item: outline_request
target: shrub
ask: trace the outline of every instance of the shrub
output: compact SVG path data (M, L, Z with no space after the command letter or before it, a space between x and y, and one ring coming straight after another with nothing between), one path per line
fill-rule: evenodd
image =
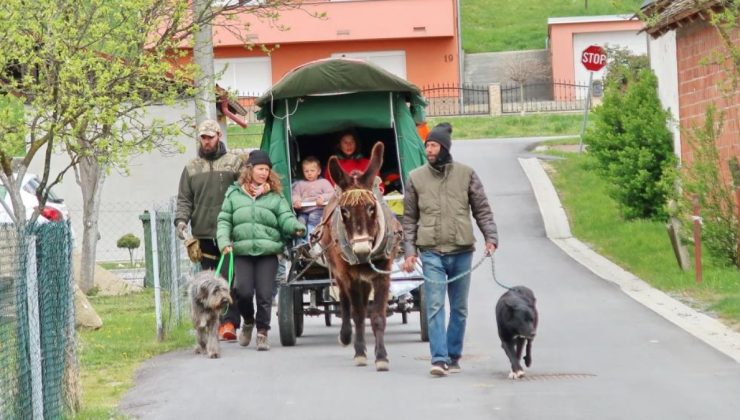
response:
M732 188L720 175L721 163L715 141L722 131L724 116L721 112L716 118L714 105L707 107L704 125L686 131L686 137L693 150L693 161L681 171L681 179L684 193L681 198L681 208L684 221L690 227L693 197L697 196L703 221L702 232L702 242L712 256L726 264L738 264L737 244L738 240L738 225ZM730 163L731 173L734 167Z
M672 136L666 125L670 115L662 106L657 95L657 78L650 69L637 64L638 70L631 69L629 60L610 63L603 102L593 113L594 123L584 137L584 141L589 147L588 151L596 158L600 169L612 185L611 194L619 204L624 217L628 219L643 218L662 220L666 217L665 204L673 183L671 177L676 160L673 154Z
M133 250L138 248L140 245L140 239L135 235L131 233L127 233L117 240L117 248L124 248L128 249L130 257L130 263L133 267Z

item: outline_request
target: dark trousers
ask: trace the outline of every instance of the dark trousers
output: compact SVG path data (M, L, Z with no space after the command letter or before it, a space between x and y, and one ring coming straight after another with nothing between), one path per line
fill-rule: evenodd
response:
M235 258L235 281L234 288L239 311L245 323L255 323L258 331L270 329L273 285L278 267L278 259L276 255L256 256L237 256ZM256 296L256 317L253 301Z
M216 257L216 259L212 259L204 256L201 261L201 268L204 270L216 270L221 254L214 240L210 239L199 239L201 250L204 254L208 254ZM228 307L226 314L221 315L221 323L230 322L238 329L240 325L240 314L237 305L237 298L234 289L234 280L232 280L231 296L234 303ZM226 259L222 265L221 274L228 283L228 259Z

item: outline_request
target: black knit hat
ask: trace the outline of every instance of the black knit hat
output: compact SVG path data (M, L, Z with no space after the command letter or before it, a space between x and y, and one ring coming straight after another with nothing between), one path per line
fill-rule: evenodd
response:
M254 150L250 153L247 161L247 165L256 166L254 165L263 164L267 165L272 169L272 163L267 153L261 150Z
M427 136L426 141L434 141L438 143L448 151L450 151L451 147L451 140L452 128L451 124L447 122L444 122L437 125L431 130Z

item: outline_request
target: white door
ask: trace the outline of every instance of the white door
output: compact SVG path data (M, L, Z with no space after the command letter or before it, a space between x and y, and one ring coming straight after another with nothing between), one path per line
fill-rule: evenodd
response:
M579 33L573 34L573 58L575 83L587 85L589 77L589 71L587 71L581 62L581 54L584 49L591 45L598 45L604 47L617 47L626 48L634 54L647 54L647 36L644 32L639 34L635 31L613 31L611 32ZM606 67L593 74L593 80L603 80Z
M221 87L230 91L236 91L239 96L259 96L270 88L272 84L271 58L267 57L254 57L252 58L241 58L219 59L214 60L214 70L217 75L217 82Z
M397 76L406 79L406 62L405 51L375 51L373 52L352 52L336 53L332 54L332 58L339 58L344 57L348 58L361 59L372 63L384 69Z

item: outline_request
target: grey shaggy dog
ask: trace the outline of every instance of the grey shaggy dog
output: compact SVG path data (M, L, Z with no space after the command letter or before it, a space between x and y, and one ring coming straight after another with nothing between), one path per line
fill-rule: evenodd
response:
M198 272L189 284L189 293L191 301L191 308L192 320L197 339L195 350L196 354L207 353L208 358L220 358L220 348L218 337L219 317L225 306L233 303L228 285L224 279L212 270Z

